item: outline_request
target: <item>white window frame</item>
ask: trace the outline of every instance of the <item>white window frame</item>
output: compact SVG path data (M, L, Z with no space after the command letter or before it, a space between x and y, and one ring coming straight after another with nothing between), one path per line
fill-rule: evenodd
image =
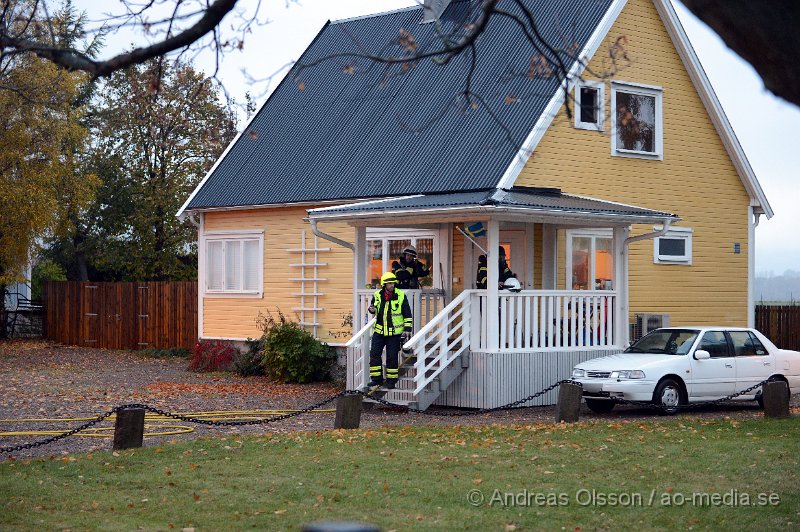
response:
M604 131L605 105L605 83L597 81L579 80L575 82L574 93L574 114L574 128L595 131ZM585 87L597 90L597 123L580 121L580 106L581 102L580 95L580 90Z
M693 229L686 227L670 227L664 235L654 238L654 264L667 264L688 265L692 265L692 241ZM681 239L685 241L685 252L683 256L667 255L661 255L659 252L659 243L661 238L674 239ZM654 226L653 231L661 231L664 226Z
M216 231L204 233L201 244L202 254L201 260L202 272L200 277L203 295L209 297L263 298L264 282L264 232L260 230L240 230L236 231ZM239 280L241 285L244 279L244 241L253 241L258 240L258 248L256 269L258 276L257 284L258 288L254 290L246 290L242 288L236 290L224 289L212 289L208 287L208 276L210 272L209 251L209 244L213 242L223 242L223 251L227 242L240 242ZM225 277L225 264L223 259L223 280Z
M391 263L400 257L388 257L388 240L412 240L412 245L416 245L417 239L427 239L429 238L433 240L433 264L425 264L431 272L432 284L431 288L436 288L441 286L441 282L439 272L439 268L434 266L440 263L439 252L440 231L433 229L429 230L421 229L394 228L367 228L366 235L367 242L377 240L382 240L382 249L384 253L383 260L383 272L391 271Z
M608 292L605 290L597 290L594 281L596 278L596 248L595 239L598 238L610 239L612 244L612 262L617 260L614 248L613 229L571 229L566 231L566 259L565 282L567 290L572 290L572 268L573 238L582 237L591 239L590 260L589 285L588 291L599 291ZM612 263L612 290L617 290L616 267Z
M657 160L663 160L663 114L662 109L663 87L620 81L611 81L610 107L611 123L611 155L615 156ZM631 150L617 147L617 127L616 96L618 92L647 96L655 98L655 125L656 131L654 137L654 152Z

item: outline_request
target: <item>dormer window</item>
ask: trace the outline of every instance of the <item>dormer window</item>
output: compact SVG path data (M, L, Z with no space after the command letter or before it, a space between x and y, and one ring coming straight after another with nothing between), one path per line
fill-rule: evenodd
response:
M575 127L579 129L583 129L599 131L603 131L604 115L604 87L603 83L594 81L581 81L576 82L574 93L574 107Z

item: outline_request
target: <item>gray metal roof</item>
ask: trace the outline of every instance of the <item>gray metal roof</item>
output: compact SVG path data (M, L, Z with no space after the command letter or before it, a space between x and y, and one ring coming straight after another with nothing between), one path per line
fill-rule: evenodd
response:
M408 213L412 216L415 212L438 213L474 207L495 207L500 210L521 209L527 212L552 213L592 216L618 217L627 220L640 218L643 223L650 221L669 219L675 221L680 218L675 214L592 198L564 194L559 189L546 189L523 187L515 187L510 190L495 189L453 193L407 196L396 198L368 201L309 210L309 215L313 218L335 217L340 218L353 218L373 214Z
M409 68L400 65L388 66L352 56L330 59L310 68L300 68L330 55L374 53L395 56L402 52L397 40L402 29L412 34L420 50L435 50L441 46L433 24L421 25L422 7L326 24L300 59L191 199L186 209L273 204L485 189L495 187L559 86L557 77L529 77L533 49L514 20L497 16L479 38L471 89L483 102L473 107L462 99L471 58L467 52L442 66L423 59ZM571 49L581 50L613 1L609 0L528 0L544 39ZM441 18L448 27L474 13L477 1L455 0ZM500 2L501 8L518 13L516 2Z

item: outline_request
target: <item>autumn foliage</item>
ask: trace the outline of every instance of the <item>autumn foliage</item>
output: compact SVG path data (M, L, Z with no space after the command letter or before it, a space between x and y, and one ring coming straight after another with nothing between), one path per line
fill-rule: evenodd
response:
M226 371L231 367L236 351L234 347L228 343L220 341L215 341L201 340L195 344L190 362L188 368L189 371L201 372L220 371Z

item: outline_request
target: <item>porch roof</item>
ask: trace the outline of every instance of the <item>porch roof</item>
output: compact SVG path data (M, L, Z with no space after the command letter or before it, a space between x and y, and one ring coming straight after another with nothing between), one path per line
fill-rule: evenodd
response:
M676 214L593 198L562 193L559 189L545 188L515 187L509 190L499 189L488 189L439 194L414 195L367 201L308 210L309 218L313 220L324 220L335 219L357 225L368 222L372 224L395 223L401 218L406 226L410 220L420 224L447 221L480 220L490 218L512 221L555 223L566 225L627 225L635 223L654 223L675 222L681 219Z

